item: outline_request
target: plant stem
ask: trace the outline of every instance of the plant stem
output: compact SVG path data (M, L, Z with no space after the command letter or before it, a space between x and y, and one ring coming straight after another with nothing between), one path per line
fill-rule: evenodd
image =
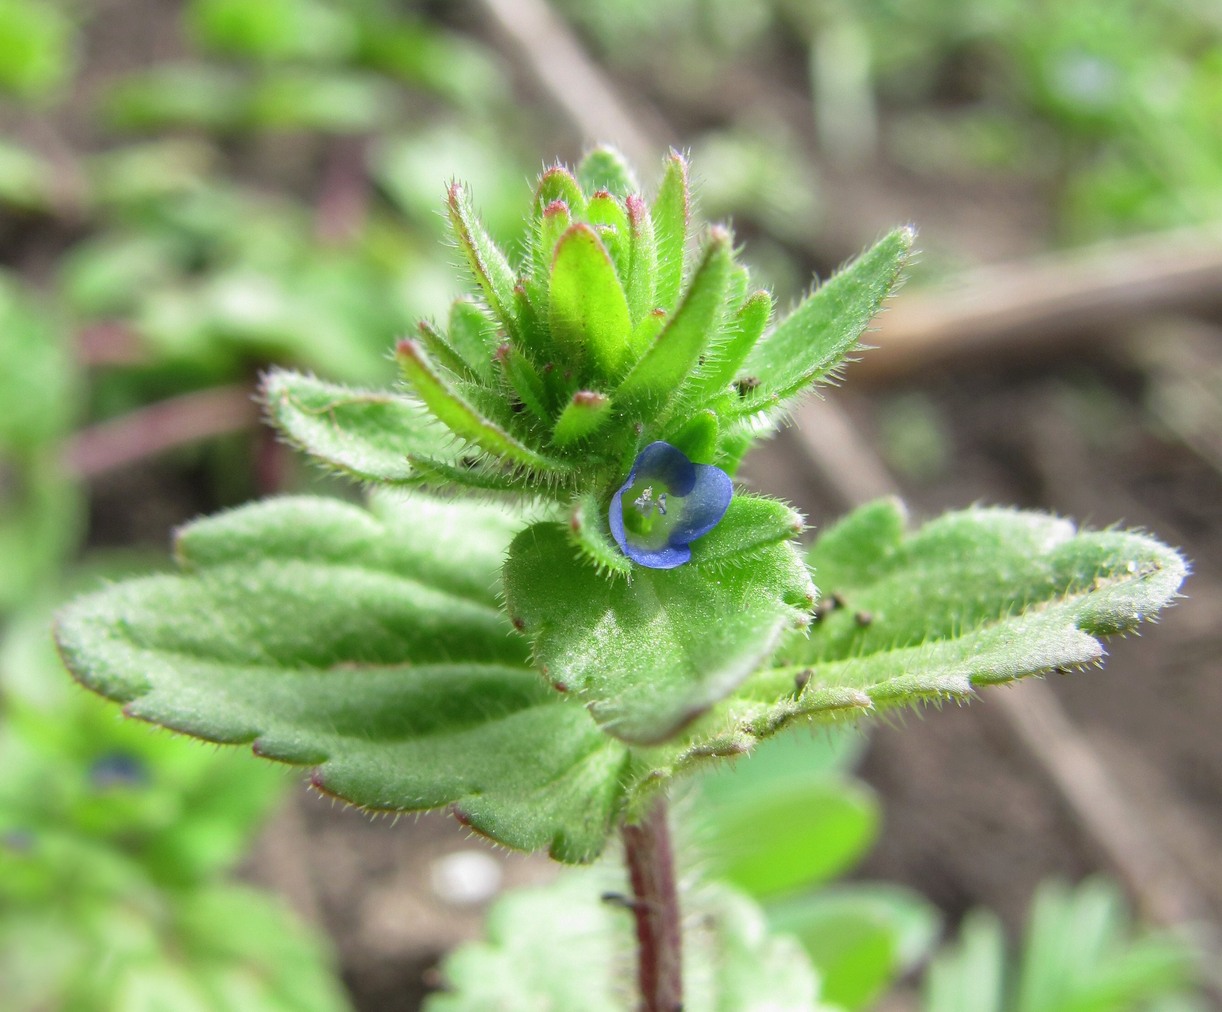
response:
M184 394L134 410L128 414L93 425L76 433L65 449L65 465L82 478L92 478L184 444L253 427L258 423L259 410L250 387L243 383Z
M636 922L638 945L638 980L641 999L640 1012L679 1012L682 1008L682 979L680 915L669 832L666 800L662 796L638 825L628 825L623 828L625 855L634 896L633 910Z

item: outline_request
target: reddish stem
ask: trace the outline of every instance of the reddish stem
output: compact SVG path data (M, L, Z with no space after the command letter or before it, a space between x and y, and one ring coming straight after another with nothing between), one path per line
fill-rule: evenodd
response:
M661 797L639 824L624 826L623 833L627 864L634 896L633 910L636 922L638 945L638 977L642 1012L679 1012L682 1008L682 982L680 914L669 833L666 801Z
M204 439L253 427L259 420L259 409L248 386L242 384L214 388L177 396L133 411L120 417L96 424L77 433L66 447L65 460L68 468L82 478L91 478L179 446Z

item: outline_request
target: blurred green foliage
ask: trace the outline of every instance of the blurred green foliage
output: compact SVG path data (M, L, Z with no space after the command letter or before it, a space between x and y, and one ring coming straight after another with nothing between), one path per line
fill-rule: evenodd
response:
M444 314L453 290L434 249L444 226L434 209L449 177L470 182L492 236L511 247L524 243L518 211L535 158L528 113L514 103L507 67L484 41L393 0L193 0L181 7L178 58L132 69L101 86L80 76L95 6L56 0L0 0L0 97L7 130L0 142L0 226L10 247L0 285L0 765L0 978L18 1007L324 1009L344 1006L319 945L269 899L224 881L285 781L254 763L119 721L111 710L67 684L44 634L48 606L78 574L88 492L64 462L73 429L185 391L246 380L261 367L280 362L353 383L386 382L394 373L384 351L419 318ZM808 64L818 134L831 158L886 159L931 179L997 172L1046 194L1058 242L1220 218L1222 206L1222 20L1209 4L1094 0L1024 4L1017 0L687 1L602 4L555 0L606 60L644 90L685 103L698 123L728 64L793 55ZM755 897L773 927L795 935L820 974L823 1000L846 1009L865 1008L930 951L938 918L919 896L880 885L828 884L863 855L880 826L877 799L846 772L854 749L788 737L770 743L692 800L691 837L709 872ZM1095 882L1074 893L1050 887L1039 895L1020 962L1007 961L1001 931L987 915L974 915L928 977L926 1007L950 1012L956 988L997 996L996 1009L1075 1008L1173 992L1189 978L1187 950L1166 936L1132 936L1115 892ZM750 253L785 295L805 286L785 246L807 241L824 211L817 172L803 157L804 127L754 106L693 136L698 161L719 168L701 191L709 216L739 216L767 230ZM936 477L947 449L928 404L897 402L883 428L895 462ZM91 124L82 152L44 128L73 119ZM123 339L82 364L81 335L105 331ZM24 242L45 232L53 237L22 275Z
M925 1012L1084 1012L1090 1010L1144 1010L1148 1012L1203 1012L1205 1005L1193 985L1200 972L1199 955L1191 938L1167 931L1150 931L1133 927L1125 901L1114 883L1095 877L1072 889L1052 880L1041 885L1034 897L1020 952L1008 957L1005 935L999 920L989 911L973 911L965 919L954 944L946 946L932 962L924 979L923 999Z
M652 86L689 100L702 89L717 90L727 63L747 64L764 58L805 57L809 65L815 128L825 157L869 165L882 157L932 179L957 179L985 173L1035 187L1049 201L1059 241L1081 242L1123 232L1222 218L1222 21L1213 5L1169 0L1069 0L1026 3L1015 0L864 0L776 0L744 5L715 0L675 0L671 3L586 4L576 0L556 2L595 42L605 60L639 74L663 64L683 71ZM766 142L776 136L765 94L752 101L739 98L739 136ZM738 196L749 207L760 192L747 185Z

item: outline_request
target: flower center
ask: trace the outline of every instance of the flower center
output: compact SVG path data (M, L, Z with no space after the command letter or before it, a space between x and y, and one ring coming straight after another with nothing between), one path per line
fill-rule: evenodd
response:
M633 537L633 542L642 547L657 548L665 545L677 521L679 512L667 485L656 478L642 478L637 479L624 493L622 498L624 527Z

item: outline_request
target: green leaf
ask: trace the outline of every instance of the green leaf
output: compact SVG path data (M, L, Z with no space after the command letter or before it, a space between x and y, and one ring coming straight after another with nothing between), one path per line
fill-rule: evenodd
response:
M938 953L927 971L923 988L923 1006L927 1012L1005 1012L1005 935L999 920L989 911L977 910L969 913L962 923L957 946Z
M734 317L727 325L725 335L708 352L705 361L690 383L691 390L684 392L684 399L689 397L698 404L725 393L745 360L757 343L772 314L772 297L767 291L757 291L747 298Z
M910 534L902 534L902 509L893 501L862 513L867 528L880 538L867 550L860 577L846 570L838 541L853 538L856 513L832 528L826 536L833 551L827 559L820 538L808 557L825 594L836 594L844 606L829 612L798 652L802 660L837 660L947 642L1004 623L1015 670L979 664L973 681L1003 681L1030 671L1021 669L1023 659L1046 655L1046 671L1059 664L1051 655L1059 644L1086 656L1066 656L1060 664L1082 664L1102 657L1102 647L1090 637L1131 630L1173 598L1186 572L1180 556L1149 537L1122 531L1078 532L1067 519L1013 509L977 507L943 515ZM1018 635L1025 624L1050 631L1061 624L1063 630L1043 643L1034 635ZM884 540L881 530L890 525L894 539Z
M508 333L517 334L517 320L513 310L516 276L505 255L487 233L472 209L469 196L462 185L456 182L449 186L447 196L447 211L456 240L466 259L473 276L484 295L489 307Z
M553 442L560 447L569 446L586 438L599 429L610 417L612 405L610 398L604 394L587 390L580 390L576 392L557 420L553 433Z
M297 58L321 60L340 60L351 54L355 40L355 25L338 10L315 0L264 0L254 5L241 0L193 0L189 8L189 22L193 33L203 45L228 54L259 60L277 60Z
M556 201L563 202L571 214L583 215L585 207L585 197L578 182L564 166L553 166L545 171L540 177L535 191L534 212L535 217L541 216L549 205Z
M542 473L556 473L559 465L526 446L505 428L487 417L461 393L457 386L440 373L428 359L417 341L403 340L396 346L396 354L405 378L419 398L450 431L482 449L516 465L521 465Z
M1197 953L1190 939L1169 933L1133 930L1119 889L1112 883L1095 877L1072 889L1051 880L1039 885L1028 920L1023 952L1007 974L1002 928L991 912L975 911L966 917L956 944L943 950L934 960L926 977L923 998L926 1012L975 1012L979 1009L1022 1012L1103 1012L1107 1010L1152 1007L1158 1001L1175 999L1192 990L1197 974Z
M1132 630L1174 599L1186 572L1179 554L1147 536L1122 531L1077 532L1068 521L1041 514L1006 509L974 508L946 515L906 534L902 509L893 499L861 508L823 534L808 557L824 598L808 637L792 636L776 655L782 665L753 674L706 722L708 738L693 747L721 752L749 750L754 739L802 717L844 718L927 701L969 698L976 687L1098 663L1104 652L1098 637Z
M1124 899L1117 886L1106 880L1094 877L1071 889L1054 881L1042 883L1036 893L1030 913L1016 983L1015 1012L1102 1012L1107 1009L1130 1008L1190 985L1193 975L1194 953L1187 939L1168 934L1135 932L1130 925Z
M475 372L465 360L449 342L446 337L429 322L422 320L417 323L417 332L421 343L429 355L442 367L458 378L469 381L475 379Z
M621 201L608 192L600 190L591 195L586 206L586 221L592 226L610 255L622 285L627 286L629 227L627 214Z
M297 67L285 65L261 77L250 88L243 126L265 130L288 129L336 133L364 133L385 128L390 119L389 110L393 108L395 92L384 78L370 73Z
M539 421L545 424L551 424L551 413L548 408L550 397L544 382L531 359L517 346L506 343L499 347L495 360L502 370L509 390L520 404L511 406L514 411L523 406Z
M694 415L676 432L667 434L667 441L681 451L694 463L710 463L716 458L719 428L716 412L707 409Z
M719 884L711 884L691 894L687 908L695 916L684 938L685 963L684 968L685 1005L695 1009L715 1009L721 1012L765 1012L779 1008L815 1012L836 1012L835 1008L820 1001L819 981L800 945L791 936L770 934L762 910L748 897Z
M801 942L821 978L823 996L827 1001L848 1010L871 1009L895 979L923 960L936 940L939 928L939 915L935 908L919 894L901 887L878 883L852 883L824 888L815 893L767 905L766 911L771 929L793 935Z
M667 158L663 179L652 208L652 216L655 228L658 270L656 288L656 300L659 306L670 308L676 304L682 286L691 206L687 160L680 154L672 150Z
M489 505L458 506L414 495L400 504L380 499L373 513L329 500L283 499L247 507L189 526L179 539L179 557L187 573L128 581L79 600L62 612L56 627L61 652L72 673L89 688L125 704L127 714L212 741L249 744L263 757L312 767L316 788L373 809L418 810L450 805L461 820L501 843L523 849L546 847L560 860L587 860L599 851L621 804L625 750L600 732L585 710L552 691L525 664L524 651L495 602L497 571L516 516Z
M718 325L732 260L732 242L728 232L717 227L710 231L708 248L679 308L615 393L616 400L624 412L636 417L647 418L653 425L662 424L684 381L693 368Z
M485 381L490 380L494 373L492 366L495 354L500 344L495 324L488 317L485 311L473 302L466 299L457 299L451 306L448 323L448 340L474 374Z
M576 549L601 573L610 573L617 576L630 577L633 571L633 565L614 542L610 533L606 509L601 506L595 493L587 492L580 496L573 505L569 518L569 534Z
M653 225L648 206L640 196L633 194L626 199L626 206L629 234L629 253L627 270L624 285L634 327L655 307L658 255Z
M46 211L52 206L55 198L52 171L48 158L20 144L0 139L0 202L25 210Z
M264 377L260 392L270 420L292 444L307 452L331 468L361 480L395 484L411 482L414 472L408 461L409 455L453 459L453 435L430 416L421 403L391 392L356 390L289 371L273 370Z
M148 70L123 77L106 91L102 109L110 124L121 129L140 130L157 130L175 126L190 126L213 130L233 129L241 121L248 97L243 81L233 68L201 63L160 63Z
M761 549L751 546L751 565L734 565L735 538L722 547L724 521L704 538L708 558L717 560L721 569L688 564L667 572L634 567L631 581L608 581L583 562L569 543L563 524L541 523L525 529L512 543L504 574L507 606L514 623L531 639L535 661L553 685L589 705L592 715L608 732L627 741L652 744L665 740L732 691L771 651L781 631L798 619L812 592L806 571L787 542Z
M864 784L836 777L808 776L753 783L753 790L702 804L698 810L699 835L704 851L704 865L711 877L723 879L758 899L817 884L849 870L864 854L876 838L881 813L875 796ZM784 832L760 834L760 826L784 825ZM738 765L751 763L746 757Z
M540 214L533 252L533 276L537 290L546 292L549 285L554 255L557 245L572 225L572 217L568 205L562 201L555 201L545 206Z
M62 11L52 4L31 2L27 0L3 0L0 4L0 88L19 97L35 99L43 97L62 83L72 68L74 42L72 24Z
M548 886L513 892L500 899L489 913L485 941L463 945L444 960L442 971L450 990L429 997L424 1007L430 1012L470 1012L481 1008L503 1012L534 1012L541 1009L623 1012L629 1007L622 976L632 957L633 923L630 912L601 898L608 894L624 895L622 875L606 867L568 871ZM770 935L760 910L753 902L725 887L705 886L685 897L683 961L685 1007L732 1012L763 1012L779 1009L819 1012L817 981L801 948L791 938Z
M423 1005L428 1012L472 1012L479 1008L502 1012L535 1012L540 1009L580 1009L592 1012L624 1012L620 986L620 966L630 953L627 918L599 897L619 886L616 876L604 867L568 872L546 886L513 891L498 899L487 915L484 941L466 943L447 956L441 967L448 991L430 996Z
M772 546L798 537L805 528L804 518L789 506L779 501L739 491L735 493L726 513L715 529L716 537L709 536L699 539L691 545L693 565L716 572L722 565L740 566L767 553Z
M761 411L774 412L807 387L831 374L858 345L859 337L894 289L912 248L915 232L909 227L894 231L815 290L747 355L742 371L751 388L738 401L736 411L741 417Z
M606 191L622 199L639 191L640 187L631 168L620 152L608 146L600 146L593 149L584 156L577 169L577 179L586 194L592 194L598 191Z
M550 273L550 325L552 338L570 361L579 361L588 354L595 377L605 380L617 378L627 363L631 325L628 306L623 289L607 249L591 227L580 223L569 228L556 247Z

